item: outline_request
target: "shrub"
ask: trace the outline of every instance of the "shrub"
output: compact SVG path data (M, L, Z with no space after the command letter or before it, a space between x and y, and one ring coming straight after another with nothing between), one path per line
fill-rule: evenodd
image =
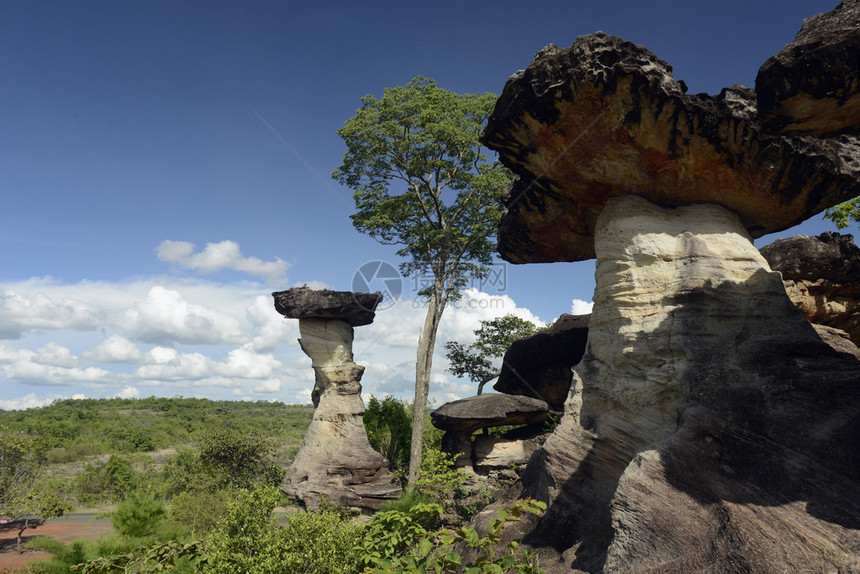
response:
M369 442L373 448L387 458L392 469L402 469L407 467L410 455L411 441L411 420L409 404L390 396L380 401L375 396L371 395L364 413L364 423Z
M157 532L166 514L164 504L155 498L154 493L143 493L138 491L130 495L120 503L116 510L111 515L111 522L115 529L123 536L130 538L140 538L150 536Z
M329 509L318 512L305 512L290 516L287 522L281 529L277 524L271 512L281 499L280 493L272 486L258 486L248 491L240 490L228 504L227 515L216 530L205 541L206 572L241 572L249 574L267 574L273 572L300 572L310 574L322 574L352 572L357 571L358 559L355 549L361 529L341 512Z

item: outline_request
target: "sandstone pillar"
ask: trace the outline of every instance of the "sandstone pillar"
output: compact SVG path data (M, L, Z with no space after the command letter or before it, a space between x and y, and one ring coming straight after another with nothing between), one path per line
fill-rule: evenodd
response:
M313 291L304 287L273 294L277 310L289 318L299 318L301 348L312 360L315 378L312 400L315 407L314 415L299 451L285 476L282 489L307 507L316 508L324 501L347 508L379 509L385 502L399 497L401 489L394 481L385 458L371 448L363 424L363 407L360 380L365 368L353 362L353 326L372 323L375 308L381 298L380 294L354 294L349 292Z

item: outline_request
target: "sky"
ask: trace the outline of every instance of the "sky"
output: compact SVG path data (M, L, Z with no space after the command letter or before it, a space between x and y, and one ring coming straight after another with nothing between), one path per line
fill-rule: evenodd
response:
M752 87L759 65L793 39L805 17L834 8L838 0L794 0L512 1L356 2L48 1L0 2L0 409L39 407L61 398L177 396L309 403L313 377L310 361L297 346L298 324L275 313L270 293L299 285L352 291L358 271L401 262L394 250L354 231L349 218L354 211L350 191L330 179L346 150L336 131L354 114L364 96L424 74L455 93L502 92L506 79L549 43L567 47L579 36L600 30L649 47L695 92L715 93L733 83ZM594 262L512 265L498 261L489 280L469 285L462 300L444 312L434 362L430 398L438 403L475 393L473 384L447 374L443 345L448 339L468 343L479 322L511 312L542 325L564 313L589 311L594 285ZM362 381L365 395L412 397L415 349L425 309L415 298L415 278L404 278L399 302L378 312L374 324L355 329L355 361L367 367ZM798 227L756 240L759 247L778 237L836 229L818 215Z

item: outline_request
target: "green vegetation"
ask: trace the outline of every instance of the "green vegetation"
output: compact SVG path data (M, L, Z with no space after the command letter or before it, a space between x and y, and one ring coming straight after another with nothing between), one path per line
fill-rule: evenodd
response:
M339 509L325 508L318 512L293 510L278 516L276 507L291 504L277 488L286 464L277 458L298 445L312 415L312 408L258 403L216 403L194 399L144 400L64 401L43 409L0 413L0 463L6 465L0 480L4 495L12 492L10 476L42 477L15 483L39 485L41 494L30 499L44 501L49 493L68 493L73 503L91 505L116 504L109 514L115 532L92 542L65 543L37 536L29 545L48 551L52 557L29 567L32 574L173 572L178 573L263 572L352 573L395 572L455 572L461 563L473 572L540 572L532 556L498 542L501 529L525 508L521 502L483 538L463 524L477 509L460 504L468 490L466 477L452 465L452 458L439 451L439 432L427 424L424 435L424 455L416 487L375 514L369 522L358 520ZM394 399L370 399L369 432L394 452L408 454L409 405ZM165 436L182 437L182 443L159 445L159 452L141 453L132 441L122 442L126 450L118 450L111 438L89 449L68 448L73 444L84 444L80 437L99 436L98 429L126 427L127 436L135 436L136 427L157 428ZM467 563L450 544L479 551L482 557ZM47 453L63 448L62 462L47 463ZM31 471L13 473L15 460Z
M478 329L474 331L476 341L466 346L453 340L445 344L446 355L450 363L449 372L458 377L468 376L472 381L478 384L477 394L480 395L485 384L499 376L501 370L494 367L493 363L502 357L514 340L535 334L539 329L534 323L510 314L490 320L482 320Z
M824 217L833 221L838 229L841 230L849 226L852 222L856 224L860 224L860 196L836 206L830 208L825 211Z
M458 298L469 277L484 277L495 254L494 240L501 215L503 194L512 177L508 170L495 161L490 161L479 140L485 121L497 101L494 94L459 94L437 87L433 80L418 76L405 85L385 89L381 100L369 94L362 98L362 105L338 132L348 147L342 165L332 174L334 179L353 190L356 212L351 218L355 228L385 244L400 246L396 254L406 259L399 267L404 276L416 275L425 279L428 286L418 294L426 298L427 308L425 323L418 340L412 437L408 484L412 489L419 475L424 417L437 330L447 303Z
M407 403L390 396L381 401L371 394L364 415L364 424L370 444L377 451L387 458L393 471L402 473L408 466L410 452L412 425L409 407Z

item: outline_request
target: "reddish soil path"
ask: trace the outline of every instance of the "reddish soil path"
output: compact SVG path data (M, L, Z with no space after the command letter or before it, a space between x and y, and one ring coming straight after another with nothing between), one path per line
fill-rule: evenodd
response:
M47 536L63 542L69 542L75 540L94 540L111 532L112 528L109 519L103 518L95 519L96 514L73 514L66 517L54 519L35 529L27 529L22 537L22 546L29 540L36 536ZM21 555L16 550L16 542L17 530L2 530L0 534L0 572L23 567L36 560L47 558L51 555L47 552L25 549Z

